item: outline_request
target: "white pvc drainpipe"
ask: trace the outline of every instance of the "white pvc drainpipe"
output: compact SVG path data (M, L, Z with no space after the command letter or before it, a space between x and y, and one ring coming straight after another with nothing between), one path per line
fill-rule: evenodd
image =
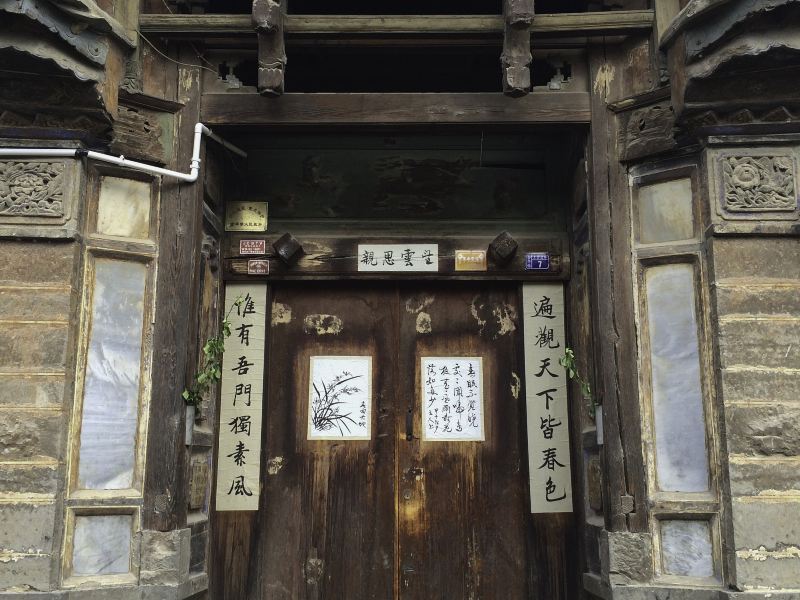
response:
M196 181L199 176L201 137L204 134L213 139L232 152L244 158L248 157L247 153L215 134L203 124L198 122L195 126L194 133L193 147L189 173L183 173L124 158L84 149L25 148L0 148L0 156L29 157L69 157L78 158L83 157L164 176L176 178L184 182L191 183Z

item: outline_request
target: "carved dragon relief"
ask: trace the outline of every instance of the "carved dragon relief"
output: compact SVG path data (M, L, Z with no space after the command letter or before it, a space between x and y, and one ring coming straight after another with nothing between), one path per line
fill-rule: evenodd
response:
M723 205L724 210L735 213L745 213L783 211L794 211L797 207L797 194L794 169L794 160L791 155L777 156L744 156L731 155L722 157Z
M0 215L31 217L64 217L64 178L65 164L61 162L36 162L8 161L0 163Z

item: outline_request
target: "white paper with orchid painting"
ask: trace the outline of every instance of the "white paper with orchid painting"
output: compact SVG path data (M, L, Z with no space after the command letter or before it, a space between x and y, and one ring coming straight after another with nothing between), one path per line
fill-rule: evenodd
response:
M371 392L372 361L371 356L312 356L310 360L308 414L308 440L371 440L372 401Z

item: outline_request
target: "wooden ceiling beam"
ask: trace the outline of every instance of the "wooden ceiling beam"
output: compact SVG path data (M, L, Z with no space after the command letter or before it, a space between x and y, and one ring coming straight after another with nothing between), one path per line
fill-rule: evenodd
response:
M503 34L505 21L502 16L442 15L386 16L358 15L290 15L284 16L284 32L289 39L294 36L324 36L339 35L399 37L425 35L455 36L469 34L476 35L499 36ZM587 13L538 14L529 28L532 35L573 37L623 35L651 30L654 19L652 10L614 11ZM248 35L255 33L251 15L215 15L141 14L140 19L141 33L171 37L186 37L197 38Z
M497 93L290 93L277 98L266 98L256 94L203 94L201 102L201 121L210 125L248 126L313 125L317 126L354 125L392 125L481 124L486 123L520 125L545 124L587 124L590 120L590 97L588 92L559 92L533 92L522 98L513 98Z

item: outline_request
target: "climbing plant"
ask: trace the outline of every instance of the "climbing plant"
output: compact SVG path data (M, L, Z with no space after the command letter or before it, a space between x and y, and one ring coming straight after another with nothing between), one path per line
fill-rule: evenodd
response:
M596 402L593 399L591 387L589 383L581 374L578 367L574 352L571 348L566 347L564 354L559 360L559 363L565 368L570 379L574 379L579 383L582 397L587 401L590 413L594 418Z
M203 398L208 392L212 385L221 380L222 359L225 347L225 341L231 334L231 323L229 318L233 310L241 306L245 300L242 296L238 296L226 313L221 323L218 335L207 339L203 347L203 366L195 375L191 383L182 393L182 397L188 406L194 406L198 412Z

